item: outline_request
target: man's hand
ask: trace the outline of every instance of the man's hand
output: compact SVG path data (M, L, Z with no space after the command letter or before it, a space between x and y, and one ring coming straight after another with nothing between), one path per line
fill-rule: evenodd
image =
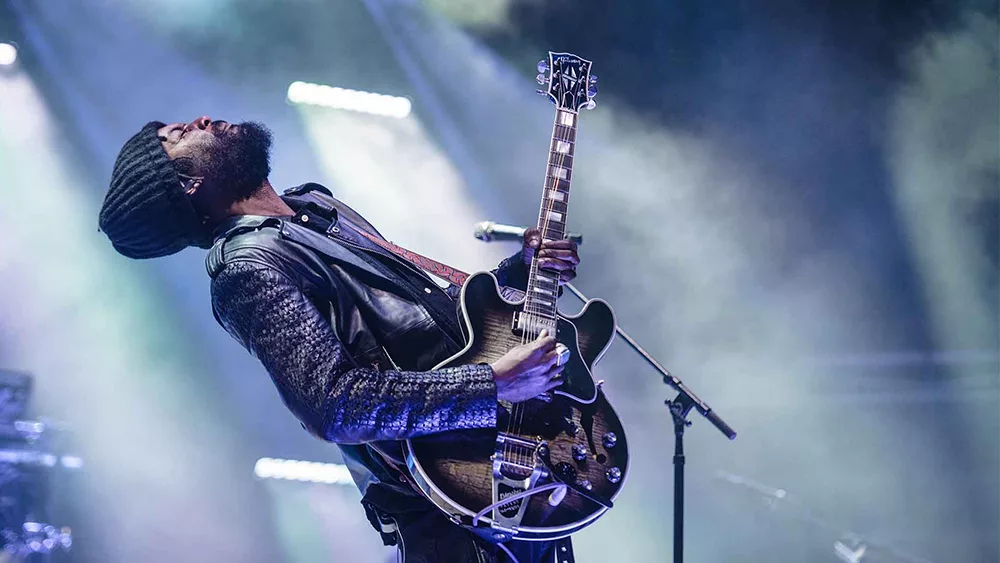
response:
M515 403L531 399L558 387L562 382L561 372L569 358L569 351L553 337L547 335L547 331L543 330L538 339L510 350L491 365L497 387L498 399L505 400Z
M548 242L542 242L540 231L536 228L525 230L522 254L525 264L529 265L537 249L537 257L539 261L539 267L559 272L559 285L564 285L576 277L576 267L580 260L578 253L578 244L567 239Z

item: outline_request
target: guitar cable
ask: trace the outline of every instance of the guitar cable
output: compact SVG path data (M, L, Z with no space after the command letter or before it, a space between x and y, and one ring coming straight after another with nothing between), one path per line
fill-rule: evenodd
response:
M558 482L554 482L520 492L505 498L486 507L480 511L473 517L472 522L473 527L477 526L480 518L494 509L514 501L546 491L558 488L569 488L564 483Z
M514 555L511 550L504 545L505 544L499 543L501 544L497 544L499 548L503 550L513 563L520 563L518 559Z

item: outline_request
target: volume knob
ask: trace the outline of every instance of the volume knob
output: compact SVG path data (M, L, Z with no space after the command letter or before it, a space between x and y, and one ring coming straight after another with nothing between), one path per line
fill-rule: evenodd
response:
M587 447L579 444L575 444L572 449L572 456L574 460L578 461L582 461L586 459L588 455Z
M608 449L612 448L616 445L617 441L617 435L613 432L607 432L602 437L602 443L604 447Z
M613 484L617 484L621 479L621 470L617 467L612 467L606 471L606 476L609 482Z

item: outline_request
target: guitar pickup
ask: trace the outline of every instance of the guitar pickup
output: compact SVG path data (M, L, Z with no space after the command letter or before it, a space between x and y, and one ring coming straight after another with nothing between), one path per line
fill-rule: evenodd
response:
M521 335L527 334L536 335L540 334L542 330L546 330L551 337L557 335L557 320L551 319L537 315L528 314L523 311L516 311L513 316L511 329L514 334Z

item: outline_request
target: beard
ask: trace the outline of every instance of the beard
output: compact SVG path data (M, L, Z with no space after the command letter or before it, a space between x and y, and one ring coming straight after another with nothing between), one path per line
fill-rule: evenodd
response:
M270 173L270 150L272 142L272 132L261 123L251 121L238 124L232 132L219 137L208 147L204 177L222 190L234 202L242 201L252 196L262 185Z

